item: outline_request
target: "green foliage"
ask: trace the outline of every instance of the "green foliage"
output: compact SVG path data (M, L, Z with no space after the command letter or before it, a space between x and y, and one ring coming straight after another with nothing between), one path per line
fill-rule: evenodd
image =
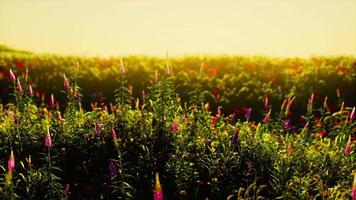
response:
M345 199L351 196L352 171L355 167L355 145L351 142L356 122L351 120L352 107L340 103L335 111L309 105L304 121L296 127L296 121L291 121L290 114L296 94L290 94L278 114L272 115L269 122L242 121L234 116L224 116L219 107L215 114L203 98L201 87L192 93L198 101L182 102L176 91L185 86L176 85L174 81L178 78L170 72L155 74L145 99L138 99L144 104L132 106L132 99L126 72L121 74L116 92L116 102L108 109L105 104L93 104L90 112L81 107L81 91L77 83L78 75L69 76L69 86L64 92L67 98L67 103L64 109L39 103L37 98L14 90L14 102L0 107L0 161L3 166L13 149L16 162L13 170L1 167L0 186L1 199L70 199L74 198L97 199L143 199L151 197L154 186L154 173L159 172L165 199L311 199L318 198ZM245 95L257 88L258 84L247 80L253 76L247 73L242 73L240 79L248 82L239 91ZM234 77L225 76L223 82L214 79L227 91L224 84L230 84L229 79ZM50 135L53 145L46 145L45 141ZM24 81L23 87L27 87L28 82ZM345 147L350 144L350 153ZM290 84L289 80L282 80Z

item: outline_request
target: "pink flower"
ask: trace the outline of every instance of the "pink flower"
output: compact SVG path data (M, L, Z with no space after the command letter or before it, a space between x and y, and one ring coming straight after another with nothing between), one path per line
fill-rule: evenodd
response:
M268 124L270 119L271 109L270 109L266 116L265 116L263 120L264 124Z
M113 128L111 133L113 134L111 134L112 138L113 141L115 146L117 146L118 145L117 140L117 136L115 131L114 128Z
M354 173L354 178L352 187L352 191L351 196L352 196L352 200L356 200L356 172L352 172Z
M51 93L50 102L50 103L51 108L54 104L55 105L54 95L52 94Z
M350 114L350 122L351 124L354 119L355 117L355 106L354 106Z
M15 159L14 154L12 149L10 155L10 156L8 160L8 170L12 172L15 167Z
M63 75L64 79L64 89L69 89L70 87L70 85L67 78L65 74Z
M155 179L155 188L153 196L153 200L163 200L163 191L161 185L160 186L159 174L160 173L156 172Z
M33 95L33 90L31 84L29 87L28 95L32 97Z
M10 81L15 82L16 78L16 77L11 69L9 71L9 77Z
M51 136L49 132L49 127L47 127L47 133L45 139L45 147L50 148L52 147L52 143Z
M16 89L18 93L21 93L22 91L22 87L19 79L17 79L17 85Z
M349 155L350 154L352 150L351 145L351 136L350 134L349 139L345 148L345 155Z
M314 99L314 94L313 92L308 100L307 109L308 112L312 112L313 103Z
M176 123L172 123L171 127L171 131L174 132L178 131L179 129L179 124Z
M269 101L268 97L265 98L264 107L266 110L270 108Z
M293 149L291 143L289 142L287 146L287 150L286 150L288 154L292 153Z

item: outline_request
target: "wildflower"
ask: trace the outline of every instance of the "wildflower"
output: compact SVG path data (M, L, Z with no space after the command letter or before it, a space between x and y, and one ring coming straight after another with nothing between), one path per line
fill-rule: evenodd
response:
M32 166L32 161L31 156L30 154L28 158L26 158L26 160L29 168L33 167Z
M167 75L171 75L172 71L168 63L168 61L166 65L166 70L165 71Z
M123 63L123 61L124 60L120 59L120 74L122 75L126 73L125 67Z
M252 108L243 108L243 112L244 110L246 120L249 121L251 114Z
M65 74L63 74L64 80L64 89L66 89L66 90L70 88L70 85L68 80Z
M18 93L21 93L22 91L22 87L19 79L17 79L17 85L16 89Z
M350 123L352 123L353 119L354 121L355 115L355 106L354 106L350 114L350 118L349 116L350 120Z
M311 113L312 111L313 104L314 98L314 94L313 92L308 100L307 111Z
M336 93L338 98L340 98L340 91L337 87Z
M328 107L327 103L328 97L326 96L324 100L323 106L324 110L329 110Z
M217 122L217 117L212 117L210 122L211 124L211 125L215 126Z
M285 107L285 105L287 100L285 98L281 106L280 110L283 111Z
M289 119L287 119L284 123L284 129L287 131L291 131L292 129L292 125Z
M268 124L270 119L271 110L271 108L265 117L264 116L263 122L264 124Z
M52 94L51 93L50 100L50 106L53 107L51 106L55 105L54 95Z
M99 135L101 132L101 128L98 120L97 122L96 120L95 125L95 130L97 135Z
M231 141L233 145L236 145L238 141L238 137L239 131L238 128L235 133L231 138Z
M319 133L319 137L322 138L326 137L326 131L325 130L321 130Z
M356 200L356 172L352 172L354 173L354 178L352 188L352 192L351 197L352 195L352 200Z
M341 104L340 111L339 110L340 115L341 115L344 109L344 100Z
M351 135L350 135L346 146L345 149L345 155L349 155L351 152L352 151L351 146Z
M158 83L158 72L156 69L155 72L153 79L154 83Z
M65 185L64 183L64 188L63 193L66 195L70 194L69 193L70 184L66 183Z
M32 97L33 95L33 90L31 85L29 85L29 88L28 95Z
M264 108L267 110L270 108L269 101L268 97L266 97L264 103Z
M171 127L171 131L174 132L178 131L179 129L179 124L176 123L172 123Z
M11 151L10 156L8 160L8 171L11 172L12 172L15 167L15 159L14 154L12 149Z
M111 133L112 139L114 143L115 146L119 145L117 143L117 137L116 133L114 129L112 129Z
M10 81L15 82L16 78L16 77L11 69L9 71L10 76L9 74L9 77Z
M161 185L160 186L159 174L160 173L156 172L155 177L155 188L153 196L153 200L163 200L163 193Z
M291 143L289 142L287 146L287 149L286 150L288 154L292 153L293 149Z
M116 166L114 161L112 160L110 160L109 165L109 169L110 177L115 177L117 174Z
M49 127L47 127L47 133L45 139L45 147L50 148L52 147L52 143L51 136L49 131Z

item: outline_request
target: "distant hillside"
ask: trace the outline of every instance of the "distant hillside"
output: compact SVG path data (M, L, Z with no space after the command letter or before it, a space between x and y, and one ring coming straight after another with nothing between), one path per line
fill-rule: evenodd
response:
M0 53L6 52L7 53L19 53L32 54L33 52L22 50L15 49L7 46L5 45L0 44Z

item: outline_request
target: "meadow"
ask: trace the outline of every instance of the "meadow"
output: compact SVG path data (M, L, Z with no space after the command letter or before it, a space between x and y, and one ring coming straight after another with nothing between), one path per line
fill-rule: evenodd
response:
M193 56L165 58L142 56L129 56L117 58L105 58L47 55L15 50L1 45L0 52L0 81L1 87L0 128L0 199L231 199L356 199L355 113L356 57L346 57L281 58L230 56Z

